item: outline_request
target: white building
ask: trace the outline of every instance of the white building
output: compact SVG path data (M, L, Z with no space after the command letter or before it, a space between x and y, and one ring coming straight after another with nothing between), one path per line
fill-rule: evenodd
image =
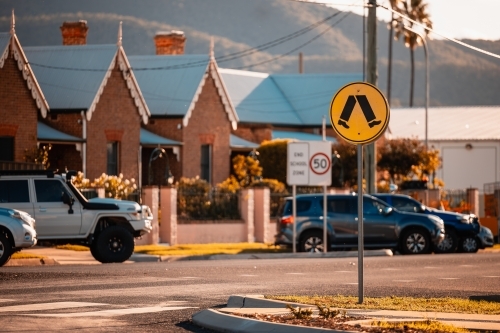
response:
M444 181L446 189L454 189L477 188L481 193L485 183L500 182L500 106L491 107L487 106L470 107L433 107L428 109L428 143L430 148L439 150L442 160L442 164L436 176ZM391 110L389 127L386 133L387 139L404 138L417 138L425 142L425 108L399 108Z

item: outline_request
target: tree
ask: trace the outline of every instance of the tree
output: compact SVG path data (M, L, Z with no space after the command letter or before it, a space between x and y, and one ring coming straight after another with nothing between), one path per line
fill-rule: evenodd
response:
M343 140L339 140L338 142L332 145L332 150L335 157L332 160L332 186L337 187L354 187L357 183L357 147Z
M415 71L414 56L414 52L417 47L422 44L422 41L420 35L407 29L408 28L413 29L415 24L411 21L403 17L396 27L396 39L402 37L405 44L410 50L411 65L410 88L410 95L409 106L413 107L414 83ZM422 1L424 0L405 0L401 2L399 10L405 16L412 20L422 24L428 28L432 28L432 22L427 11L427 4ZM428 36L428 30L424 29L425 36Z

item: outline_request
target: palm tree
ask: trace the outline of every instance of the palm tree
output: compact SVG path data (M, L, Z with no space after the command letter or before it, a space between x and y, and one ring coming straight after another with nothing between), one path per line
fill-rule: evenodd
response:
M390 106L391 100L391 91L392 69L392 53L393 49L394 29L395 25L400 21L399 16L395 17L393 12L391 12L391 20L389 24L389 29L388 64L387 87L387 99ZM391 8L392 9L398 12L399 8L399 4L401 0L389 0Z
M414 65L414 51L422 42L421 37L417 34L405 28L413 29L414 23L404 18L403 18L396 27L396 33L395 38L403 37L406 47L409 47L411 59L411 71L410 94L409 106L413 107L414 81L414 74L415 70ZM422 24L428 28L432 28L432 22L427 11L427 4L422 1L424 0L404 0L401 4L400 12L405 16L417 22ZM428 30L424 29L425 36L428 36Z

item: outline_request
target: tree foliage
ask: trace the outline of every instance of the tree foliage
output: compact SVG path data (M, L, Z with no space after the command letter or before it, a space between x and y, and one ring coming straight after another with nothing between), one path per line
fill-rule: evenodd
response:
M265 178L275 179L283 183L286 183L287 159L287 143L291 140L285 139L278 139L280 140L264 141L258 149L260 155L259 159L261 167L263 168L262 175Z

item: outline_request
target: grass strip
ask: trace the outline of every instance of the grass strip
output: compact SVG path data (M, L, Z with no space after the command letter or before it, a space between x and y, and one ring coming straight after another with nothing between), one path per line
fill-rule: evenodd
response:
M11 257L11 259L42 259L46 257L44 256L43 256L27 252L15 252Z
M163 255L182 256L201 255L228 254L257 253L282 253L291 251L285 248L275 246L271 244L257 243L213 243L209 244L187 244L171 246L157 245L143 245L135 247L135 252L153 255Z
M442 298L425 298L403 297L394 296L388 297L365 297L362 305L358 303L358 297L336 295L338 296L282 296L270 295L265 298L307 304L322 304L325 306L346 309L375 309L386 310L409 311L434 312L456 313L500 315L500 303L496 302L490 302L483 300L472 300L448 297Z
M413 330L420 331L431 332L468 333L473 331L452 325L443 323L437 321L429 320L424 320L422 321L394 322L382 321L374 321L370 324L386 329L399 329L403 331Z

